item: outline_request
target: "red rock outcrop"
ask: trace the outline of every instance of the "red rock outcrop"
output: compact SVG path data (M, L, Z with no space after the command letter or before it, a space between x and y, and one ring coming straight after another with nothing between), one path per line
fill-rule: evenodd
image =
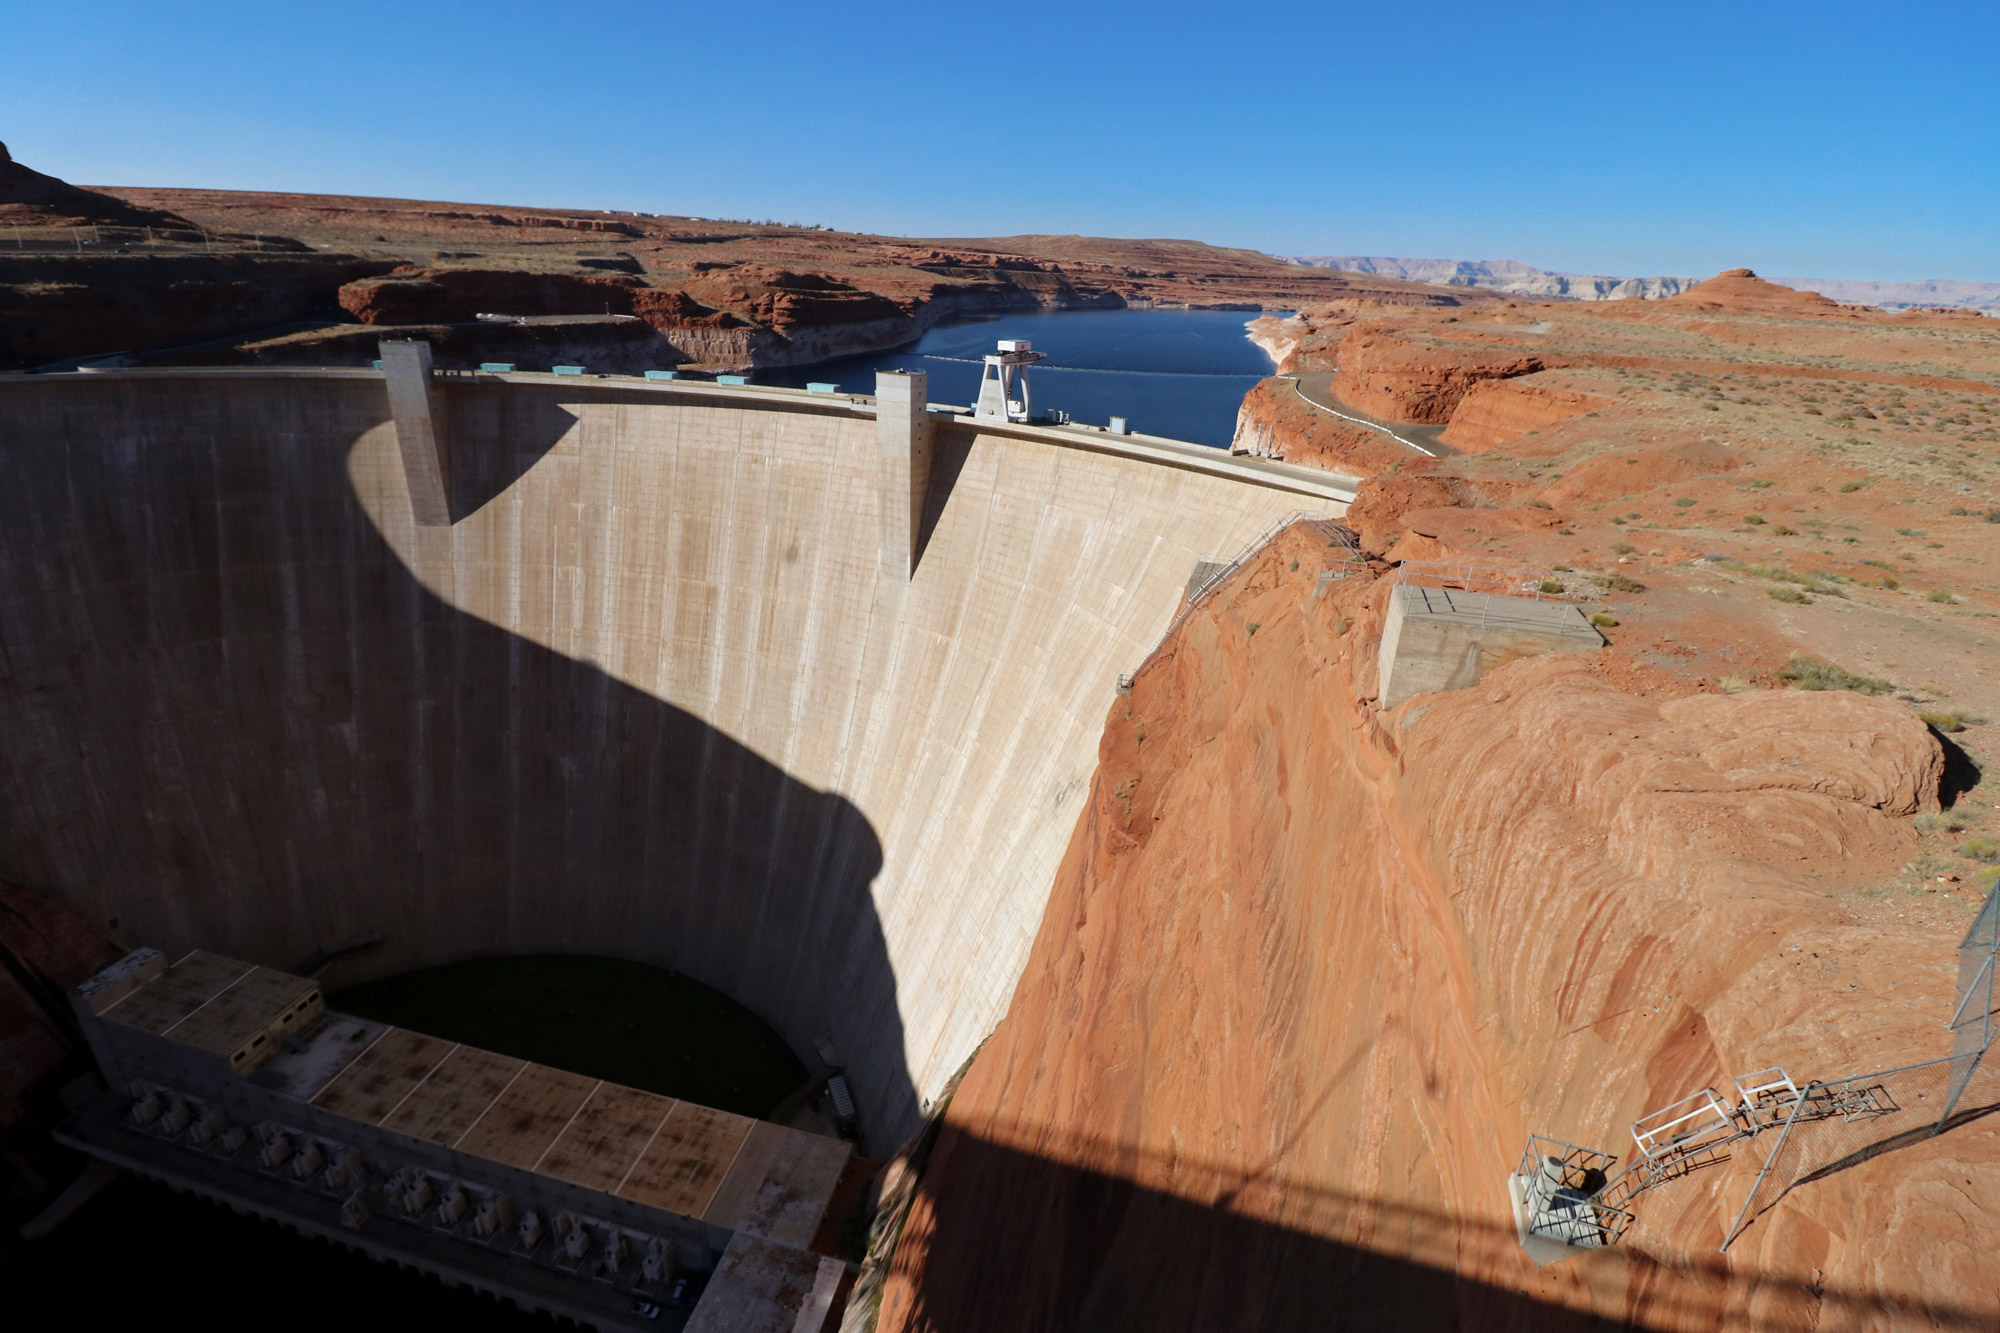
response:
M910 309L875 292L865 291L823 273L799 272L764 264L748 264L688 281L685 289L689 295L707 305L733 312L749 323L765 326L788 338L798 329L867 324L886 320L903 322L910 337L916 332Z
M0 879L0 1179L4 1179L8 1203L18 1206L32 1203L62 1181L51 1178L58 1165L44 1133L62 1117L54 1085L66 1072L81 1073L87 1066L65 993L121 954L115 945L64 907Z
M1760 278L1748 267L1727 270L1665 301L1678 306L1699 306L1721 311L1749 313L1763 312L1816 314L1839 313L1849 308L1818 293L1781 286Z
M1909 1145L1792 1191L1723 1256L1716 1249L1764 1154L1761 1148L1646 1195L1625 1245L1537 1270L1516 1246L1505 1182L1531 1129L1624 1152L1633 1118L1726 1076L1779 1062L1803 1082L1942 1054L1955 942L1912 928L1858 925L1844 894L1893 868L1916 844L1906 814L1936 806L1940 746L1905 708L1845 692L1635 697L1604 682L1587 654L1521 660L1474 688L1378 712L1369 705L1385 583L1315 596L1312 567L1281 541L1191 619L1108 716L1099 771L1011 1008L954 1099L888 1279L883 1332L1004 1329L1724 1329L1996 1327L2000 1298L1984 1266L2000 1237L2000 1138L1988 1120ZM2000 1102L2000 1076L1969 1095Z
M1440 438L1446 443L1464 452L1483 452L1505 444L1530 431L1612 405L1609 398L1526 383L1518 379L1491 379L1478 381L1466 390Z
M1358 489L1344 521L1358 533L1363 549L1380 554L1394 544L1406 530L1399 521L1405 513L1442 507L1473 507L1484 499L1479 489L1438 461L1411 461L1395 469L1367 478Z
M1534 373L1548 367L1543 359L1511 346L1415 338L1378 327L1363 326L1349 333L1339 344L1339 367L1332 389L1341 401L1364 413L1388 421L1419 424L1446 424L1469 389L1477 382Z
M1300 397L1291 379L1273 378L1261 381L1247 393L1239 410L1233 447L1249 450L1262 446L1272 456L1349 475L1365 476L1414 458L1411 450L1380 432L1316 410Z
M404 268L390 274L347 283L338 292L339 305L361 321L378 326L465 322L484 312L531 316L633 313L633 291L639 281L627 276L590 276L562 273L534 273L515 270Z

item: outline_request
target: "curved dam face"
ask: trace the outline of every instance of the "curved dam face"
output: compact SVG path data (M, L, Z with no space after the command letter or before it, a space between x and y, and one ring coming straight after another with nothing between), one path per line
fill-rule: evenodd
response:
M882 572L877 425L869 402L526 377L445 382L451 523L416 525L381 376L365 372L140 372L0 378L0 868L135 944L212 950L292 968L379 935L379 944L328 969L330 986L479 955L572 952L629 958L682 971L750 1006L803 1055L828 1034L850 1068L870 1148L890 1148L1004 1012L1086 793L1107 701L1170 618L1196 561L1225 559L1286 512L1345 508L1247 464L1177 465L1049 430L937 425L915 572Z

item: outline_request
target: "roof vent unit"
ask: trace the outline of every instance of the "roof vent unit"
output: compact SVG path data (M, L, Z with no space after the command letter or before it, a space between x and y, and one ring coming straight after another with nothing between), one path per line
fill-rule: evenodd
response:
M476 1210L472 1227L473 1232L482 1237L490 1237L496 1234L512 1220L514 1212L512 1196L504 1193L498 1193L488 1197L479 1204Z

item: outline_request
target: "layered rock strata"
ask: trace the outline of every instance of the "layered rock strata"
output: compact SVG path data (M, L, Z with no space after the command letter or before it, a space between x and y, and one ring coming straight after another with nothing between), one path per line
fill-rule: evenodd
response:
M1273 547L1195 615L1107 717L1098 771L1014 1002L954 1100L893 1266L883 1330L1280 1328L1685 1329L1990 1326L2000 1309L1984 1260L2000 1237L2000 1141L1988 1121L1908 1145L1791 1193L1723 1257L1716 1249L1764 1154L1757 1150L1645 1196L1626 1245L1539 1270L1517 1248L1504 1181L1531 1130L1625 1151L1624 1127L1640 1115L1732 1074L1781 1063L1803 1082L1942 1055L1955 971L1950 942L1856 921L1848 894L1907 858L1916 840L1904 815L1935 807L1942 760L1938 741L1901 706L1849 693L1633 696L1602 680L1588 655L1518 661L1472 689L1377 711L1373 661L1387 585L1351 583L1321 595L1295 536ZM2000 1081L1988 1077L1966 1104L2000 1103Z
M1459 400L1440 439L1463 452L1481 452L1499 447L1528 432L1611 405L1611 400L1602 396L1569 391L1513 379L1488 379L1475 382Z

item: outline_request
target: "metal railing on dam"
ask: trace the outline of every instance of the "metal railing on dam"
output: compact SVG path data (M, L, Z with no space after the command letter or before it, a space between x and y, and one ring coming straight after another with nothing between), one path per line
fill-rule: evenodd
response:
M1250 484L1344 504L1352 502L1361 478L1273 460L1231 455L1228 450L1167 437L1136 433L1114 434L1102 428L1074 423L1048 424L974 420L968 407L930 403L930 415L942 426L1026 439L1166 466L1196 470ZM876 411L875 396L691 379L657 380L638 375L439 369L432 373L442 382L458 385L499 384L560 387L567 393L583 395L635 392L684 401L722 400L736 406L782 411L834 411L872 418ZM55 380L75 376L183 380L356 378L380 382L383 371L360 367L123 367L90 368L53 375L0 374L0 382L15 379Z
M1336 516L1352 490L1344 479L1147 437L970 421L938 412L913 561L899 578L883 573L877 408L866 399L744 386L524 374L439 376L448 523L419 526L380 372L223 368L0 375L0 566L10 574L0 653L0 829L19 875L86 914L171 949L203 947L281 966L363 936L383 943L329 967L331 987L478 954L563 951L628 958L682 971L751 1007L801 1053L827 1033L846 1056L870 1150L889 1151L1004 1012L1083 801L1119 674L1153 647L1197 564L1222 559L1304 504Z

